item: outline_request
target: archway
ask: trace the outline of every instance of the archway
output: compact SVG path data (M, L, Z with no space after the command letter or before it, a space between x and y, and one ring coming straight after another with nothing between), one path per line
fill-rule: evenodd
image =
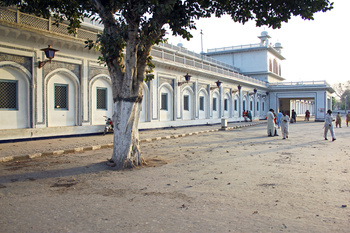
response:
M46 78L46 84L47 116L47 127L69 126L73 126L78 124L77 116L78 114L78 103L79 83L78 79L71 71L64 69L59 69L50 73Z
M30 127L31 118L30 113L30 85L31 75L29 71L25 68L17 63L11 62L0 62L0 115L1 113L0 129L11 129L26 128Z
M162 121L172 121L173 119L173 92L172 88L169 84L165 83L166 84L162 84L159 88L159 99L160 115L159 120Z
M198 100L199 106L199 119L204 119L208 118L208 94L206 90L205 89L201 89L199 92L199 102Z
M183 109L182 107L183 115L183 120L192 120L193 118L193 92L191 88L190 87L186 87L183 89L182 96L182 103Z
M110 77L103 75L96 75L90 82L90 89L91 117L91 121L92 125L98 125L105 124L105 116L111 118L114 112L113 109L113 96Z

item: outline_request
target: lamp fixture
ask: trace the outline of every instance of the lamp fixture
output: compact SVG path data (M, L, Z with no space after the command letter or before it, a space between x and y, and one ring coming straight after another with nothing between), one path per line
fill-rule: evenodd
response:
M51 45L48 45L48 48L41 49L41 51L44 51L47 59L48 59L50 60L43 61L39 61L39 68L41 68L48 62L52 63L51 62L51 60L54 58L55 54L56 51L60 51L52 48L51 49Z
M216 87L210 87L210 90L213 90L220 87L222 82L218 80L219 81L214 82L216 83Z
M257 89L255 87L254 89L254 93L257 93Z
M242 86L239 84L237 87L239 91L241 90Z
M178 82L178 86L180 86L184 84L189 82L191 77L188 73L184 76L186 81L182 82Z

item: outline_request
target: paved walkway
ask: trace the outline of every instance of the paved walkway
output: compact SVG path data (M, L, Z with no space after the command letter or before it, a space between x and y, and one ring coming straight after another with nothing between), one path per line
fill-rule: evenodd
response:
M88 151L91 150L97 150L103 148L109 148L113 147L113 134L108 134L106 135L97 135L77 137L55 138L51 139L23 141L6 143L0 143L0 162L5 162L15 160L27 159L58 154L64 154ZM168 128L164 129L144 130L140 130L140 143L149 142L157 140L168 139L218 131L221 127L220 123L215 125L207 125L186 127ZM265 124L267 121L257 121L253 122L242 122L228 123L227 131L242 127L245 127L258 124Z

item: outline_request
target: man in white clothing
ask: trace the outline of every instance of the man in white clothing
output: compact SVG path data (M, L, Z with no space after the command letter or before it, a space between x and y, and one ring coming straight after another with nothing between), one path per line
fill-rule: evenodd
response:
M267 132L268 136L274 136L275 130L274 114L274 110L272 109L271 108L267 114Z
M332 137L332 141L335 141L336 140L335 136L332 122L334 121L332 114L332 111L330 110L328 110L325 118L324 129L324 136L325 140L329 140L327 139L327 135L329 129Z
M283 138L281 139L285 139L288 138L289 132L289 123L290 119L288 115L287 115L285 111L283 111L283 116L280 118L281 122L281 129Z

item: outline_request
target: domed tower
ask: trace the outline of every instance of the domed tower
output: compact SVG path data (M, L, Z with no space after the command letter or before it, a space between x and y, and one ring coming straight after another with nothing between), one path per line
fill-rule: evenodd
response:
M274 46L274 47L281 55L281 51L283 47L282 46L280 42L276 42Z
M262 33L261 31L261 36L258 36L258 37L260 40L260 44L263 46L267 46L269 43L269 38L271 38L268 34L268 32L267 31L263 31Z

